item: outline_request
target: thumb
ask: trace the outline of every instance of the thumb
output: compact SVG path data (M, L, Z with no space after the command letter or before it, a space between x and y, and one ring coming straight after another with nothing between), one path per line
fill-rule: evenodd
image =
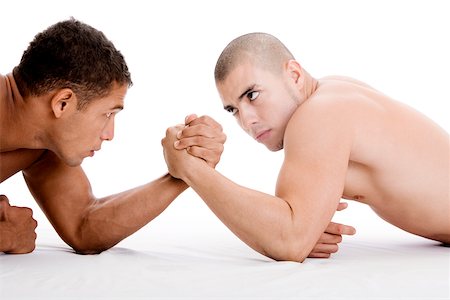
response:
M348 207L348 203L344 202L341 202L338 204L337 211L341 211L347 208Z
M9 201L9 199L4 195L0 195L0 221L4 221L7 220L7 215L6 211L9 206L10 206Z

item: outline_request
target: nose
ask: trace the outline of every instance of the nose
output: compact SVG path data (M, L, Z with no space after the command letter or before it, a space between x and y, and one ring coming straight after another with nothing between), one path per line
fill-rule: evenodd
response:
M114 117L111 117L107 122L104 128L103 129L101 136L101 140L106 140L111 141L114 137Z
M242 105L239 109L239 122L241 127L247 132L249 132L253 124L256 124L258 120L256 112L252 108L248 106Z

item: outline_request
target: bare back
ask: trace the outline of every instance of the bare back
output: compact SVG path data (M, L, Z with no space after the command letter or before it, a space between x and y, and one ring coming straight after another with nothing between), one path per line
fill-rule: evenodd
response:
M450 150L448 133L422 114L403 104L393 100L372 88L355 80L338 77L329 77L319 81L319 87L310 99L320 100L323 96L328 99L328 95L339 95L345 103L346 108L338 113L344 113L354 129L353 144L351 148L350 159L345 182L343 197L366 203L385 220L409 232L433 239L450 241L450 196L449 186Z

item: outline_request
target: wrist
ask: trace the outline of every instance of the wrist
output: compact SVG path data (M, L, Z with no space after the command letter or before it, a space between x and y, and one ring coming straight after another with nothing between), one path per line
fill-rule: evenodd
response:
M202 179L209 178L204 174L206 173L208 169L214 169L208 165L207 162L202 159L200 159L196 158L194 163L192 163L189 167L184 169L183 172L180 177L188 186L192 186L198 179Z
M182 191L187 190L185 189L189 188L189 187L183 179L179 178L177 178L173 176L169 173L168 173L163 177L166 177L168 181L172 182L175 185Z

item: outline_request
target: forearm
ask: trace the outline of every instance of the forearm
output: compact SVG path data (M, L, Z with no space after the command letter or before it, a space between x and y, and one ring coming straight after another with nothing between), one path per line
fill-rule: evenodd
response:
M205 165L194 169L183 178L200 196L221 221L242 240L251 247L262 254L278 260L286 260L301 261L309 254L316 241L308 241L309 237L301 224L294 224L293 213L289 204L280 198L240 186L231 181L213 169Z
M183 181L176 179L169 175L166 175L158 179L145 185L114 195L95 200L91 206L86 210L79 228L78 235L71 246L78 252L85 253L97 253L107 249L113 246L145 225L156 217L181 193L188 187Z

